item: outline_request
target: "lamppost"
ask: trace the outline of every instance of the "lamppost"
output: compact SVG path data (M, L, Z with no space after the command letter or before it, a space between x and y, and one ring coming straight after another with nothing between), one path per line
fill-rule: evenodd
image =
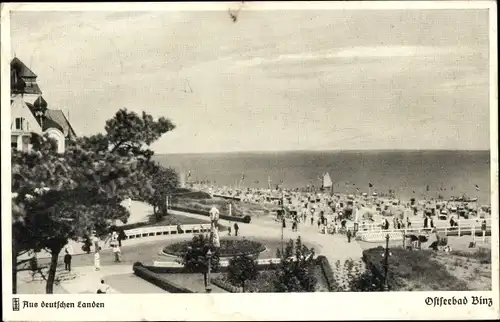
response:
M211 293L212 288L211 287L211 276L210 278L211 272L211 261L212 253L210 248L206 254L208 261L208 269L207 278L206 293Z
M284 231L284 227L286 219L285 218L284 198L284 193L282 191L281 209L282 222L281 225L281 252L283 255L283 249Z
M386 236L386 244L385 251L383 255L384 259L384 267L385 271L384 276L384 291L388 291L389 290L388 283L388 276L389 264L388 260L390 255L391 255L389 251L389 241L390 237L388 233Z

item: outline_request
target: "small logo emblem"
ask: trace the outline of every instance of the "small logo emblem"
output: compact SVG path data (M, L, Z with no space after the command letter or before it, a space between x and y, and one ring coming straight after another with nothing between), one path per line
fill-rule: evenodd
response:
M13 298L12 301L12 305L13 311L19 311L20 309L19 298Z

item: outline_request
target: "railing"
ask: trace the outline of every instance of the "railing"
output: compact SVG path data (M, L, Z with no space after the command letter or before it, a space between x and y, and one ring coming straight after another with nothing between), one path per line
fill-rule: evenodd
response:
M466 227L467 226L473 226L480 227L483 221L486 220L487 227L491 225L491 218L472 218L470 219L459 219L456 223L460 226ZM367 232L365 231L371 232L382 231L381 224L379 223L371 223L367 224L358 224L358 232ZM410 229L407 227L399 230L406 230L423 229L424 223L423 219L418 221L412 221ZM437 228L450 227L448 226L449 221L440 220L435 220L434 224ZM353 229L354 225L353 223L348 223L346 226L349 228ZM388 229L391 231L395 231L395 229ZM443 225L444 222L447 225ZM430 225L430 222L427 223ZM422 228L415 228L420 227ZM390 224L393 225L393 223Z
M124 232L128 239L134 239L166 235L197 233L202 233L210 231L210 224L190 224L186 225L181 225L180 227L176 225L162 226L155 226L145 227L127 230Z
M419 235L423 233L427 234L438 233L443 233L447 236L465 236L463 235L479 236L491 234L491 225L487 225L486 230L484 230L476 225L462 225L460 224L456 226L449 226L430 228L413 228L385 230L369 231L358 231L357 235L361 240L368 241L383 241L388 233L391 240L402 240L405 236L413 234Z

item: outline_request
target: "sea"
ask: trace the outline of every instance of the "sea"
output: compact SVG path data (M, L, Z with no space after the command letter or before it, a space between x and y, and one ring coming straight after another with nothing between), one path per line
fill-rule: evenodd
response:
M380 151L376 151L327 151L243 152L192 154L160 154L153 157L163 166L174 168L191 182L202 181L209 182L216 186L247 188L267 188L270 180L273 190L278 184L285 188L319 187L324 173L328 172L334 184L334 192L345 193L388 193L391 189L398 198L407 200L413 197L419 198L436 198L440 195L445 198L464 195L471 198L477 197L480 204L490 204L490 151Z

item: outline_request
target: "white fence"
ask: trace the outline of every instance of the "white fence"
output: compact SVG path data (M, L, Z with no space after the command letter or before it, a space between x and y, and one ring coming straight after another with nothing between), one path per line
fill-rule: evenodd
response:
M181 225L178 231L178 226L174 225L166 226L155 226L145 227L127 230L124 232L128 240L133 239L145 238L150 237L165 235L193 234L200 233L206 233L210 231L210 224L192 224L188 225Z
M388 233L390 240L402 240L405 236L413 234L417 235L424 234L432 234L436 231L447 236L450 235L462 236L467 235L476 236L477 234L481 235L482 233L481 224L473 223L468 223L464 224L459 222L458 225L453 227L449 226L444 226L432 228L413 228L381 230L383 229L358 231L357 234L360 240L373 242L384 241ZM486 231L491 230L491 225L487 223Z
M171 268L182 267L182 264L172 261L153 261L153 266L158 267L164 267ZM258 265L273 264L278 264L282 261L281 260L280 258L271 258L267 259L258 259L256 260ZM227 259L220 259L219 264L220 267L228 267L229 265L229 260Z
M486 221L488 228L491 224L491 218L472 218L470 219L459 219L457 222L458 225L464 227L471 227L473 226L478 228L479 230L481 226L484 219ZM380 222L376 223L360 224L358 226L358 232L363 232L367 231L371 232L382 231ZM407 230L423 229L424 225L424 220L419 220L417 221L411 221L411 227L406 227ZM444 228L449 227L449 220L434 220L434 226L438 228ZM354 225L353 223L346 225L353 230ZM393 227L388 230L391 231L395 231L398 230ZM393 224L390 220L390 226L393 226ZM430 222L428 222L428 228L430 228ZM406 224L405 220L402 224ZM399 230L405 230L404 229Z

